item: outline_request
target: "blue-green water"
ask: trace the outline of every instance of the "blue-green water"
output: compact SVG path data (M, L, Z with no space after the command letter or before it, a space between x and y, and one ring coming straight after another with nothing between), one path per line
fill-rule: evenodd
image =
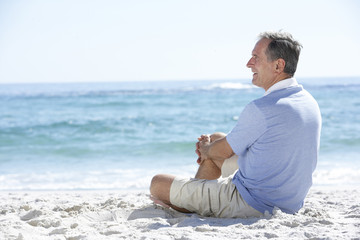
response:
M263 90L252 86L249 81L232 80L234 81L133 82L129 83L31 84L0 85L0 190L33 189L147 189L152 176L160 171L181 175L190 176L194 174L197 166L196 162L195 147L196 138L202 134L216 131L229 132L236 123L238 115L248 102L263 95ZM314 183L318 185L360 185L360 78L333 78L329 79L297 79L317 100L321 109L323 121L320 156L317 169L314 175Z

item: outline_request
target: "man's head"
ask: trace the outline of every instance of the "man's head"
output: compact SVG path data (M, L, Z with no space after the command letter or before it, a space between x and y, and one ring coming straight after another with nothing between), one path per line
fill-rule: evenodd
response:
M264 32L259 35L259 40L256 44L254 49L252 52L252 57L247 64L247 67L251 68L254 74L253 77L253 84L263 88L266 90L277 82L290 77L293 77L296 71L298 61L302 45L293 38L291 34L282 32Z

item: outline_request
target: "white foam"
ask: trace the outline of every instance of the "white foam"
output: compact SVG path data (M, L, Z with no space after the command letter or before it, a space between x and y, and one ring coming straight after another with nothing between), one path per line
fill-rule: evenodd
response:
M209 86L204 88L207 90L218 89L235 89L233 90L240 89L249 89L256 88L255 86L251 84L247 84L236 82L227 82L223 83L218 83L212 84Z
M146 190L148 189L153 176L159 173L167 173L179 176L185 176L190 177L194 176L196 169L196 164L191 165L177 166L172 168L152 169L141 168L127 169L115 169L93 170L81 172L76 171L58 172L53 172L49 171L45 172L30 173L4 174L0 176L0 191L17 190L78 190L97 189L138 190Z
M134 190L148 190L152 177L159 173L166 173L186 177L193 177L197 169L197 163L188 165L176 166L167 165L161 168L134 168L130 169L114 168L115 169L108 168L98 169L65 171L61 170L57 171L35 172L23 172L4 174L0 175L0 191L7 190L76 190L99 189ZM313 176L313 181L315 186L360 186L360 166L348 165L333 165L321 163L317 168Z
M318 169L314 172L313 179L314 185L318 185L337 186L360 186L360 169L358 168L342 167L338 168L324 169L320 168Z

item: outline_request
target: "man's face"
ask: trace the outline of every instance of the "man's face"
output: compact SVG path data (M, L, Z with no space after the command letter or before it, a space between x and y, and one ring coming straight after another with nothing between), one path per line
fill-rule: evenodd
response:
M253 73L253 77L252 82L256 86L264 88L266 90L273 84L276 77L274 74L274 62L270 61L269 62L265 53L267 48L267 47L271 40L267 39L260 39L256 44L252 52L252 56L250 60L248 62L246 66L251 69Z

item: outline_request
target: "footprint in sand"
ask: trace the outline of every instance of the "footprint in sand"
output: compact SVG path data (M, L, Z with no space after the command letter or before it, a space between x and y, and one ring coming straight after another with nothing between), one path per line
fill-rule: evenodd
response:
M34 218L36 218L42 215L42 212L39 210L33 210L22 216L19 218L23 221L27 221L30 220Z

